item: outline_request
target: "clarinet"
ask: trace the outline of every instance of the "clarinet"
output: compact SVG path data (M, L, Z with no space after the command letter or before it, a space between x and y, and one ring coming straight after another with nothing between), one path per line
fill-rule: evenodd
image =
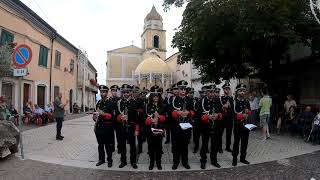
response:
M125 101L124 104L124 110L123 114L124 120L123 118L122 125L126 128L126 132L128 132L128 101Z
M213 117L215 113L215 108L213 103L212 108L211 117ZM211 129L213 130L214 129L214 125L215 123L213 119L211 121Z
M186 106L186 100L184 98L183 104L183 108L182 106L183 112L186 112L187 111ZM183 120L184 123L185 121L186 116L182 116Z

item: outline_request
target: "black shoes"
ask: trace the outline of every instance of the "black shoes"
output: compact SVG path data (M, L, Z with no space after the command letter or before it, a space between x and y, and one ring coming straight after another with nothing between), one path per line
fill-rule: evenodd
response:
M149 170L153 170L154 166L154 163L150 163L149 168Z
M132 168L137 169L138 168L136 163L131 163Z
M157 163L157 166L158 170L162 170L162 168L161 164Z
M190 169L191 168L189 164L185 163L184 163L181 165L187 169Z
M206 163L201 163L200 169L201 168L202 169L206 169Z
M233 166L237 166L237 158L233 158L232 164Z
M178 166L178 164L174 164L172 167L172 170L176 170Z
M61 137L56 137L56 140L63 140L63 138Z
M222 167L216 162L211 162L212 165L218 168Z
M56 140L63 140L64 136L63 136L59 135L61 136L56 136Z
M228 152L232 152L233 151L229 148L224 149Z
M99 166L105 163L105 161L103 160L99 160L96 165L97 166Z
M112 161L108 161L108 166L109 168L112 167L112 163L113 165Z
M251 163L244 159L241 159L240 162L248 165L249 164Z
M120 163L119 168L122 168L128 164L125 162L121 162L121 165Z

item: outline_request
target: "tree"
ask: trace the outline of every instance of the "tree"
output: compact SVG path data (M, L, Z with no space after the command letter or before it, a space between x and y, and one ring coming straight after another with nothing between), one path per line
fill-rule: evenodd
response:
M0 78L7 76L10 70L12 58L13 47L16 45L12 44L6 44L1 46L0 47Z
M180 27L175 34L172 42L174 47L178 48L180 52L178 63L182 64L192 60L193 64L200 70L200 74L203 82L219 82L223 79L237 78L241 78L253 73L257 73L261 79L267 82L271 81L271 75L277 74L281 59L290 58L288 52L289 46L300 43L313 49L313 56L318 55L319 49L320 27L313 18L310 11L308 1L302 0L198 0L190 0L187 4ZM179 0L164 0L163 8L167 9L172 5L180 6L187 1Z

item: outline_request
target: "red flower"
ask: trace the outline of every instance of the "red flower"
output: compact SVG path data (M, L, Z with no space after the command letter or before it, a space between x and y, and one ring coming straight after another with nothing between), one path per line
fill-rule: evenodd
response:
M177 112L176 110L172 112L172 116L174 119L178 119L179 116L178 111Z
M201 122L206 124L209 123L209 115L205 114L206 115L202 115L201 120Z
M159 122L162 123L164 122L166 118L165 117L164 115L160 115L159 118Z
M152 124L152 118L150 117L148 117L145 122L146 125L149 126Z

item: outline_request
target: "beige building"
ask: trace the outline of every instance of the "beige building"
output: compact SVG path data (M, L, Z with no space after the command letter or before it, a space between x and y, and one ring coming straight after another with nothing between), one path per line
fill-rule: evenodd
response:
M152 77L151 80L146 78L142 80L138 78L144 77L145 73L139 74L142 66L143 68L141 69L150 68L142 64L145 64L144 60L151 58L158 60L158 58L160 59L159 63L163 65L162 61L166 60L166 32L163 28L163 20L160 14L157 12L155 7L153 6L151 10L147 15L144 20L144 24L143 31L141 37L141 48L133 45L115 49L107 52L107 64L106 62L107 70L106 77L108 86L115 84L120 86L125 83L138 85L142 88L144 87L149 88L151 84L155 81L162 84L166 84L168 79L171 79L165 75L168 70L169 69L165 69L163 78L162 77L162 72L153 72L148 70L147 74L151 74ZM157 51L157 57L155 57L149 52L153 49ZM136 70L140 63L141 64L139 70L136 73ZM159 77L160 79L166 78L166 83L163 80L159 81ZM147 81L150 83L145 83Z
M71 112L71 105L76 101L77 65L76 67L77 59L78 49L64 38L53 28L29 8L20 1L18 0L2 0L0 3L0 25L1 45L9 42L13 42L17 44L17 46L24 44L30 47L33 55L30 63L27 67L29 74L23 77L21 89L18 89L18 82L17 78L11 76L0 79L0 94L5 96L7 104L12 104L18 109L18 96L19 92L22 92L21 101L24 105L27 101L31 101L43 108L47 104L52 102L57 95L61 92L63 95L63 101L69 100L68 112Z
M96 94L98 93L97 80L96 82L97 76L97 71L93 65L92 65L84 51L79 50L78 54L77 73L77 91L76 102L78 106L82 107L82 110L85 111L95 109L96 103Z

